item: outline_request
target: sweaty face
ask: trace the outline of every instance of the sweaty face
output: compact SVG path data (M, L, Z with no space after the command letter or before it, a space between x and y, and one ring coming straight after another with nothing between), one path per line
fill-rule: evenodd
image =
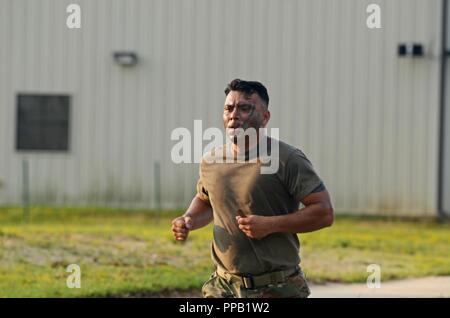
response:
M231 91L226 97L224 107L223 117L224 125L228 136L233 141L241 136L243 132L249 128L254 128L257 132L260 127L265 127L268 119L265 119L267 111L264 108L261 98L255 93L248 95L242 92L236 91Z

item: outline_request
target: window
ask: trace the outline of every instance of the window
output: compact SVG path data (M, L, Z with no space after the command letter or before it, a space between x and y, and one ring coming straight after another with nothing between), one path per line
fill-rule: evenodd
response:
M37 150L68 151L69 125L69 109L70 97L67 95L43 95L19 94L17 97L17 127L16 146L17 150Z

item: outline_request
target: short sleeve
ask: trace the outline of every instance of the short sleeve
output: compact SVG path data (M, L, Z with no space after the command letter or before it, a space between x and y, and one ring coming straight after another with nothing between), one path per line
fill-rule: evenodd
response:
M204 201L210 202L209 201L209 196L208 191L204 188L202 183L201 178L200 178L197 183L197 193L200 198Z
M298 148L290 154L286 163L284 175L285 183L291 196L295 198L297 202L300 201L312 192L323 183L319 176L315 172L312 164L304 154Z

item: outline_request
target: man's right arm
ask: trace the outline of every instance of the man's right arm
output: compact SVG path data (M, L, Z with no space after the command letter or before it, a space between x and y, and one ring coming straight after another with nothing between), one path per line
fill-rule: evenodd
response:
M175 239L182 241L186 240L189 233L189 231L198 229L203 227L209 224L213 219L213 212L210 203L202 199L197 195L193 199L191 203L186 212L182 216L177 218L172 221L172 230L174 234Z

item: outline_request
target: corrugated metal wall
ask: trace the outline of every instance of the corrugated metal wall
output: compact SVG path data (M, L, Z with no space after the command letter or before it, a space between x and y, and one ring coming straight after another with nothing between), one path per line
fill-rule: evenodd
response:
M360 0L226 0L118 0L76 1L82 8L82 29L72 31L66 27L66 6L75 1L59 0L20 1L0 0L0 178L4 184L0 192L0 204L18 204L21 196L21 161L24 157L30 161L32 199L34 203L105 205L155 207L154 162L161 162L162 198L164 208L186 206L194 192L198 164L176 165L170 161L170 151L175 142L170 140L170 132L177 127L193 128L193 119L203 119L203 127L220 126L224 85L235 77L260 80L270 89L272 117L270 127L279 127L282 139L303 149L326 182L338 211L411 215L434 215L436 211L437 183L439 69L441 0L364 1ZM19 153L15 150L15 95L19 92L56 92L72 94L71 149L67 154ZM424 43L427 57L420 59L401 59L396 56L397 44L406 41ZM135 68L123 68L113 62L112 53L116 50L135 50L141 61ZM366 5L375 2L381 5L382 11L382 29L371 30L366 27Z

